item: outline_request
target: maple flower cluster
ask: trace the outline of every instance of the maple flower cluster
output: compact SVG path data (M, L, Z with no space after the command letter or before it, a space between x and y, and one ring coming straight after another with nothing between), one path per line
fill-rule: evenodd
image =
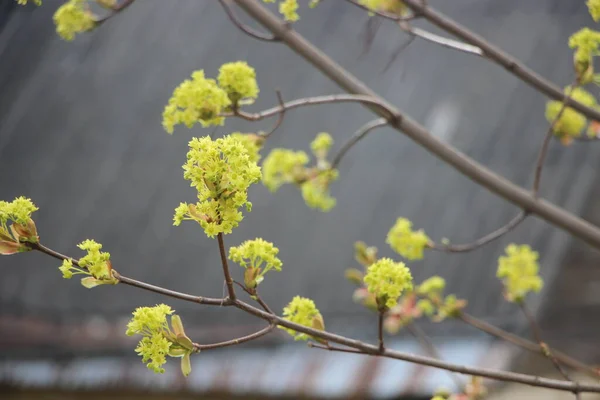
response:
M292 300L283 310L283 318L291 322L301 325L320 330L325 330L324 321L322 316L316 306L313 300L299 296L295 296ZM307 340L311 338L310 336L285 327L280 327L292 336L293 336L295 340Z
M81 281L82 285L87 288L92 288L100 285L109 284L117 284L118 280L112 275L112 267L109 253L101 251L103 245L89 239L77 245L80 249L87 252L85 256L79 259L76 266L71 259L65 259L59 268L65 279L69 279L76 275L86 275Z
M289 183L294 184L300 188L304 201L309 207L325 211L331 210L336 205L336 200L329 193L329 185L338 178L338 171L331 168L326 158L333 141L332 137L327 132L320 132L311 143L311 149L316 159L316 165L308 168L309 157L305 152L278 148L272 150L262 163L263 173L263 182L266 187L273 192L277 190L284 184Z
M554 122L553 133L560 139L563 144L569 144L573 139L581 136L582 132L588 123L586 117L582 114L569 107L565 107L560 117L556 119L563 108L562 101L549 101L546 106L546 118L550 123ZM592 107L596 106L596 100L593 95L581 88L577 88L566 87L565 92L573 99L587 106Z
M444 291L446 284L445 280L438 276L432 276L420 284L416 290L416 294L421 298L416 305L419 310L424 314L428 316L435 322L440 322L449 317L456 316L467 304L465 300L458 299L455 295L451 294L444 297Z
M273 269L281 272L282 262L277 256L279 249L269 242L257 237L257 239L245 241L239 246L230 248L229 258L233 261L236 262L245 269L244 280L245 286L249 289L255 289L258 284L263 281L265 273Z
M127 325L126 335L131 336L138 334L143 336L135 350L142 358L142 362L147 363L147 368L157 373L165 373L163 366L166 362L166 356L175 357L181 357L181 368L184 376L188 376L191 371L190 355L195 351L194 345L185 334L180 316L173 315L174 311L168 305L160 304L153 307L139 307L133 313L133 317ZM171 325L167 320L167 316L171 316Z
M408 260L417 260L422 259L424 250L430 241L427 235L421 230L416 231L412 230L412 222L405 218L398 218L396 222L387 234L386 243L396 252Z
M382 258L369 266L364 277L364 282L369 292L375 295L379 309L388 309L394 307L402 293L413 289L412 278L410 271L403 262L395 262L389 258Z
M57 9L53 17L57 32L60 37L67 41L72 41L77 33L80 33L88 31L94 28L96 24L94 16L90 10L87 0L69 0Z
M406 16L409 12L408 7L400 0L359 0L358 3L363 6L373 11L384 12L395 14L399 16ZM370 15L374 15L374 13L370 13Z
M28 0L17 0L17 3L20 5L26 5L28 4ZM40 6L42 4L42 0L33 0L33 3L38 6Z
M261 157L259 152L264 144L265 138L259 134L249 133L234 132L229 135L239 141L240 141L247 151L250 162L258 163Z
M299 20L299 15L297 11L299 7L298 0L281 0L279 3L279 12L283 15L285 20L289 22L294 22ZM310 8L315 8L321 0L310 0L309 5ZM266 3L275 3L275 0L262 0Z
M261 171L256 162L252 162L244 145L233 137L227 136L213 140L208 136L201 138L193 138L189 143L190 150L187 154L187 162L183 165L185 179L189 180L198 193L198 202L194 204L181 203L175 210L174 225L178 225L184 220L195 220L201 225L208 237L213 237L220 233L228 234L236 227L243 218L242 214L238 209L244 205L250 212L252 204L247 199L247 190L250 185L259 181L261 176Z
M169 133L173 133L175 125L183 124L190 128L199 122L203 127L223 125L225 118L222 113L243 104L249 104L257 98L259 90L256 80L255 70L245 62L239 61L224 64L219 68L218 82L214 79L206 78L203 70L198 70L193 72L190 79L185 80L174 90L173 94L163 112L163 127Z
M499 258L497 273L497 277L503 280L505 288L505 295L507 299L512 302L521 302L529 292L539 292L543 286L543 282L539 274L538 253L532 250L530 246L526 245L522 245L510 244L506 249L506 255Z
M9 255L21 252L29 251L31 249L25 243L37 243L39 240L35 224L31 218L32 213L38 210L34 203L28 198L22 196L15 198L12 202L0 201L0 255Z

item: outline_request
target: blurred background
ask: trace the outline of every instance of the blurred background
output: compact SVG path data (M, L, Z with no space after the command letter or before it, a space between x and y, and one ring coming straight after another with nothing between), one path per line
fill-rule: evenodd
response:
M213 77L224 62L244 60L256 68L261 95L252 112L278 104L274 89L279 88L286 100L343 92L284 45L259 42L244 35L231 24L216 0L141 0L93 32L66 43L55 34L51 16L62 1L44 0L42 7L16 5L14 0L0 0L0 198L6 200L25 194L41 208L34 216L43 244L74 257L82 256L76 245L89 237L103 244L119 273L183 292L219 298L224 290L217 244L192 222L172 227L173 208L196 196L181 174L189 139L213 133L213 129L180 128L170 137L161 127L161 113L174 88L198 68ZM373 398L428 399L437 388L457 389L448 373L401 362L311 349L279 331L256 342L193 356L191 377L182 379L177 362L169 361L165 375L151 374L134 354L135 340L124 335L125 325L135 307L167 302L182 316L189 336L198 343L213 343L260 330L262 323L234 309L196 306L122 285L85 289L75 281L62 280L57 261L34 252L0 258L0 397L5 398L268 398ZM284 187L273 195L260 183L249 190L254 209L225 241L228 247L259 236L278 245L284 271L271 274L261 286L263 298L278 312L297 294L315 299L330 331L375 343L376 316L351 300L354 286L344 279L344 270L355 266L353 245L358 239L379 248L381 256L395 257L384 238L398 216L407 217L436 241L468 242L499 227L519 211L467 179L394 130L384 128L372 134L350 151L340 164L340 179L331 186L338 205L329 214L309 209L294 187ZM417 39L386 69L400 44L408 38L391 23L382 23L367 49L368 13L339 0L329 0L313 10L304 7L294 28L392 103L426 126L434 135L521 186L531 185L537 153L547 126L544 117L545 98L492 63ZM508 243L527 243L540 253L544 292L529 299L547 343L591 364L599 361L600 268L598 252L542 221L532 217L504 238L466 254L427 253L423 261L408 263L417 283L436 273L448 280L448 291L467 300L470 313L511 332L530 338L519 309L503 300L501 283L495 277L498 258ZM549 0L430 0L432 5L484 36L562 87L572 80L572 53L566 44L569 34L593 23L583 1ZM594 223L600 224L599 148L582 142L565 148L554 141L547 160L541 195ZM444 361L552 376L557 375L547 359L498 341L455 320L436 324L419 320L418 325L430 336ZM308 151L310 142L319 131L331 132L338 147L373 115L358 105L344 104L297 109L287 113L280 129L268 139L263 155L276 146ZM491 385L495 398L572 398L572 394L512 385ZM214 134L268 130L274 121L255 123L230 120ZM425 355L420 343L402 331L387 339L389 347ZM241 269L233 266L234 279L242 280ZM423 21L416 25L440 33Z

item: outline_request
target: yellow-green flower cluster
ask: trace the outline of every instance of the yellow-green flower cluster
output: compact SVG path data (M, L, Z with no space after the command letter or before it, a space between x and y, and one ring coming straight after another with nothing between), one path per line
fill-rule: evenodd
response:
M80 283L87 288L92 288L99 285L108 284L117 284L118 280L112 276L112 267L109 253L101 251L103 245L89 239L77 245L80 249L87 252L85 256L79 259L76 267L71 259L65 259L59 268L65 279L70 279L74 275L88 275L82 279Z
M206 78L203 69L192 72L191 79L184 80L175 90L163 112L163 127L168 133L172 133L176 124L184 124L189 128L193 127L195 123L200 123L203 127L223 125L225 118L222 113L243 104L250 104L257 98L259 90L256 80L255 70L245 62L240 61L223 64L219 69L218 82L214 79Z
M260 160L261 156L259 152L264 144L265 139L263 136L252 133L233 132L229 135L237 140L241 142L246 149L248 153L249 158L251 162L256 162L256 163Z
M316 176L307 180L301 184L301 192L304 200L307 205L312 208L327 212L331 210L336 204L336 199L331 196L329 192L329 187L330 183L338 178L339 174L337 170L325 169L316 172Z
M271 151L263 163L263 182L268 189L274 192L282 185L286 183L292 183L300 188L305 203L310 207L324 211L328 211L335 206L336 200L329 194L329 185L338 178L338 171L331 168L326 159L328 151L334 141L328 133L320 132L311 144L311 148L317 159L316 165L310 168L305 165L310 161L308 155L304 152L278 148Z
M562 101L549 101L546 106L545 116L549 123L554 123L553 133L560 139L563 144L569 144L575 137L580 137L583 130L587 124L587 118L582 114L569 107L565 108L557 121L556 119L563 107ZM569 94L571 98L587 106L592 107L596 107L596 100L593 95L581 88L577 87L573 88L566 86L565 93Z
M373 11L384 12L395 14L401 16L407 15L409 11L408 7L400 0L359 0L358 3L364 6Z
M242 214L238 209L244 205L249 212L252 205L247 199L247 190L250 185L260 180L261 172L255 161L251 161L248 153L242 142L230 136L219 138L213 141L210 137L206 136L202 138L193 138L189 143L190 150L187 154L187 163L183 166L185 179L190 181L192 186L198 191L198 203L194 204L183 203L175 209L174 225L178 225L184 220L194 220L198 222L209 237L213 237L220 233L228 234L236 227L243 218Z
M395 262L389 258L382 258L377 261L368 267L367 272L364 278L364 283L366 284L368 291L376 296L378 305L382 309L388 309L395 306L399 298L404 291L409 291L413 289L412 280L412 276L409 269L401 262Z
M28 0L17 0L17 3L20 5L26 5L28 4ZM42 2L42 0L33 0L33 3L38 6L41 6Z
M233 261L236 262L246 269L244 279L246 287L250 289L255 289L258 284L264 279L264 276L271 268L281 272L282 262L277 256L279 249L269 242L257 237L257 239L246 241L239 246L230 248L229 258Z
M569 47L575 49L574 58L574 65L579 84L584 84L591 83L594 79L594 71L593 60L594 56L598 55L598 51L600 46L600 32L592 30L588 28L583 28L572 35L569 39Z
M93 15L90 10L86 0L70 0L58 8L53 17L57 32L64 40L69 41L73 40L76 34L88 31L94 28L96 23Z
M31 218L32 213L38 210L38 209L30 199L22 196L14 199L12 202L0 201L0 222L4 227L9 220L25 227Z
M29 251L30 247L22 243L37 243L39 239L34 221L31 218L31 214L38 210L31 200L22 196L14 199L12 202L0 201L0 255L9 255L21 252Z
M422 259L424 250L427 246L430 240L423 230L413 231L411 221L405 218L398 218L396 222L387 234L386 242L392 249L405 258L409 260L415 260Z
M586 3L587 6L590 14L595 22L599 22L600 20L600 0L588 0Z
M327 154L331 148L333 144L333 139L329 133L325 132L320 132L311 143L310 146L313 153L319 160L326 158Z
M294 151L286 149L277 148L272 150L263 162L262 167L263 175L262 179L265 186L272 192L278 190L280 186L286 183L299 183L305 179L305 166L309 161L308 155L302 151Z
M229 63L222 65L219 71L218 80L219 87L223 89L227 94L232 104L236 105L243 100L245 104L250 104L258 97L259 89L256 80L256 74L254 68L250 67L246 62L239 61Z
M467 305L466 301L458 298L454 295L448 295L444 297L444 291L446 284L445 280L438 276L433 276L420 284L417 288L416 293L422 299L417 302L417 308L424 314L432 318L433 321L440 322L448 317L455 316Z
M193 127L198 121L204 128L211 125L223 125L224 117L220 115L224 111L231 105L231 101L228 96L227 92L218 86L215 80L205 78L204 70L199 70L192 73L191 78L183 81L174 91L173 94L163 112L163 127L169 133L173 133L174 126L178 124L184 124L189 128Z
M295 296L292 300L283 310L283 318L294 323L320 330L324 330L324 323L323 318L316 306L314 302L310 299L298 296ZM280 327L283 329L297 340L309 340L310 336L288 328Z
M174 311L168 305L160 304L153 307L139 307L133 313L133 317L127 326L126 335L131 336L138 334L143 336L135 350L142 358L142 362L146 363L149 369L157 373L165 373L163 366L166 362L166 356L182 358L181 364L182 372L186 377L191 371L190 354L195 352L194 345L185 334L180 317L176 315L172 315ZM171 325L170 327L167 318L171 314Z
M506 249L506 255L499 258L497 277L503 280L506 298L510 301L521 302L529 292L539 292L543 286L543 282L539 275L538 253L532 250L530 246L526 245L522 245L510 244Z

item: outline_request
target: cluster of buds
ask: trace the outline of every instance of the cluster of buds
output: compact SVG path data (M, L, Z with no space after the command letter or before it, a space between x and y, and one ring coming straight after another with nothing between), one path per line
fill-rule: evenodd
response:
M29 198L21 197L17 197L12 202L0 201L0 255L9 255L31 250L30 244L40 242L35 224L30 215L38 209Z

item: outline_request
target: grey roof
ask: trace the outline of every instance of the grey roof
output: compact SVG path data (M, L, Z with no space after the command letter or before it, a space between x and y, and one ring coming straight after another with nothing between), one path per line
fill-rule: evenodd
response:
M277 104L274 89L279 87L286 99L342 92L283 45L256 42L233 28L215 1L141 1L94 32L67 44L54 35L51 16L59 1L45 0L43 8L16 9L0 35L0 199L29 195L41 209L35 217L44 244L77 257L75 245L88 237L100 241L111 254L114 267L125 275L185 292L219 297L223 291L217 244L192 223L172 227L173 209L182 201L192 201L195 195L181 175L189 138L209 134L211 130L179 128L172 137L161 129L161 112L174 87L198 68L213 76L221 63L242 59L256 67L262 95L252 111ZM358 239L379 247L382 255L395 256L385 244L385 235L398 216L406 216L436 240L447 237L456 243L471 240L500 226L518 210L470 181L403 136L387 128L370 135L342 161L340 179L332 186L339 205L327 215L308 209L295 188L287 187L273 195L258 184L249 191L254 207L234 233L226 237L228 247L257 236L274 242L281 250L283 272L271 274L261 287L265 299L279 311L295 293L313 298L334 330L357 337L373 333L373 317L350 301L353 287L343 280L343 270L354 265L352 245ZM491 63L416 40L386 72L382 71L403 37L391 24L384 24L368 52L361 56L365 14L340 2L323 2L317 11L306 11L297 26L300 32L386 98L465 153L520 185L529 185L538 148L545 131L544 97ZM246 326L254 321L236 311L194 306L121 285L90 290L61 278L57 262L34 253L1 258L0 305L3 313L76 320L85 315L101 315L110 319L127 316L134 307L166 301L181 313L184 320L218 336L224 326ZM591 22L582 3L548 0L532 3L461 0L450 3L439 2L439 7L513 54L551 80L567 85L571 77L571 54L565 42L570 33ZM409 263L417 281L436 273L449 279L449 290L470 301L469 311L511 328L515 310L501 301L501 287L495 278L496 260L509 242L530 243L541 252L544 277L551 282L571 241L567 235L533 218L505 238L467 254L428 253L424 261ZM575 212L581 212L598 167L597 148L576 144L566 149L554 143L550 150L542 188L542 196ZM331 131L338 146L372 115L357 105L329 105L288 112L280 130L270 138L265 152L274 147L305 149L318 131ZM271 123L229 121L218 132L267 130Z

